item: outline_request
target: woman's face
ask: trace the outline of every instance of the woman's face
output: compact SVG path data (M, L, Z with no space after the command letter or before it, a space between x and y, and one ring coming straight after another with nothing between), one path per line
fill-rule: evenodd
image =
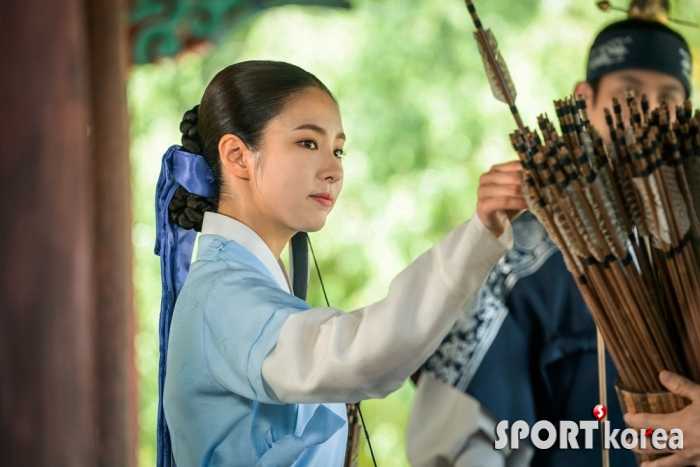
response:
M333 207L342 188L343 170L341 158L345 141L341 118L337 105L326 92L316 88L309 88L293 97L278 116L271 121L264 131L254 178L253 194L259 213L277 228L294 232L299 231L313 232L323 228L327 216Z

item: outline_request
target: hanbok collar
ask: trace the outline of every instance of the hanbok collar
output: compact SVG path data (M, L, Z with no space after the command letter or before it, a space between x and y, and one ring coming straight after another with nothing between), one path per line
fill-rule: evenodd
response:
M270 272L281 289L291 293L290 287L284 271L283 266L274 256L272 252L267 245L258 234L245 224L237 220L227 216L211 212L205 212L202 227L202 234L213 234L234 241L251 252Z

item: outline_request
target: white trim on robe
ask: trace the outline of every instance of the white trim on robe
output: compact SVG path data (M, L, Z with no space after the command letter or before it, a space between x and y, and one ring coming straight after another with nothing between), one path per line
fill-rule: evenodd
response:
M221 214L210 212L205 212L202 227L202 234L212 234L220 236L228 240L233 240L248 250L256 256L271 273L282 290L291 293L287 279L280 263L274 256L271 250L258 234L245 224L235 219Z

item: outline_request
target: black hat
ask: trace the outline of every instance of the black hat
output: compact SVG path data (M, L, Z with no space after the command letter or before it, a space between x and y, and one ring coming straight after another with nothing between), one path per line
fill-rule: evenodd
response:
M587 81L593 81L613 72L629 69L642 69L661 72L676 78L681 82L688 97L691 91L692 61L690 50L686 41L681 35L660 22L646 19L630 18L610 25L601 31L596 38L590 51L587 69Z

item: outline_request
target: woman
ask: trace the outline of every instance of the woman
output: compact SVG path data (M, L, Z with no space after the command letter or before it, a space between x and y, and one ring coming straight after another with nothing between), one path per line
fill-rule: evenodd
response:
M482 284L489 271L511 244L509 216L526 207L520 190L519 163L501 164L481 177L476 216L417 259L393 280L386 299L347 314L334 308L314 308L292 295L279 255L286 244L297 231L314 232L322 228L339 195L343 181L342 155L345 138L338 106L327 88L314 75L288 63L255 61L232 65L219 73L207 87L199 107L187 113L182 124L184 150L172 147L165 156L159 187L160 249L165 280L163 328L168 361L162 402L177 466L342 466L347 433L345 403L384 396L400 387L436 347ZM183 283L191 250L182 229L201 228L197 257ZM167 336L169 304L181 287ZM177 256L182 266L173 265Z

